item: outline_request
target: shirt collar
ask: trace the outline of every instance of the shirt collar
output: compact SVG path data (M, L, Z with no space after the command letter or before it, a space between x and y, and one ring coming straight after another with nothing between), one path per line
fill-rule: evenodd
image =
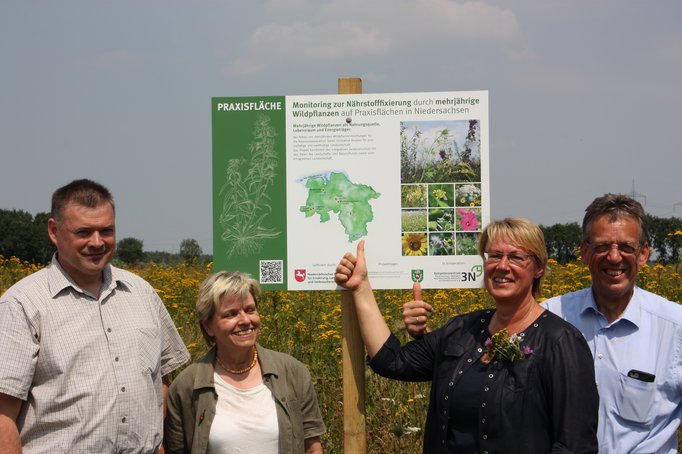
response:
M622 315L609 326L611 326L622 321L626 321L633 324L634 326L639 327L641 320L641 306L640 289L635 286L632 296ZM581 303L580 314L583 315L590 313L596 316L601 316L594 299L593 291L590 288L590 291L585 292L585 297L583 298Z
M54 298L63 291L70 287L80 293L92 296L90 293L83 290L63 268L60 264L57 258L57 253L54 253L50 264L47 268L48 274L48 287L52 298ZM103 298L116 288L120 284L124 285L129 288L130 284L123 273L118 269L113 267L108 263L103 270L103 280L99 298Z
M214 374L214 365L217 349L215 345L208 351L208 353L197 362L197 371L195 375L193 389L196 390L208 387L213 388L215 387L213 372Z
M215 388L214 375L214 365L217 351L217 347L214 345L203 358L197 362L197 370L194 381L193 389L195 390L208 387ZM258 359L260 364L262 376L273 375L278 376L280 372L277 366L277 361L273 361L272 355L272 351L264 348L257 343L256 346L258 353Z
M263 377L270 375L278 376L281 372L278 366L281 365L280 361L274 360L272 351L264 348L257 344L257 348Z

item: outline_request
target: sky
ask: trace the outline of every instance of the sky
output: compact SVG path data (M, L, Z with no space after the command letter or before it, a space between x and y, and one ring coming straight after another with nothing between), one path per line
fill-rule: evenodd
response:
M113 192L117 206L117 238L134 237L144 241L144 250L178 252L181 240L193 237L207 254L212 251L211 96L335 95L338 77L362 77L364 93L385 93L489 90L491 217L522 216L544 225L580 221L587 204L605 192L634 193L652 215L682 217L682 26L681 0L531 0L466 2L442 0L274 0L270 1L168 0L2 0L0 10L0 208L25 210L33 214L49 211L52 191L74 179L88 177L103 183Z

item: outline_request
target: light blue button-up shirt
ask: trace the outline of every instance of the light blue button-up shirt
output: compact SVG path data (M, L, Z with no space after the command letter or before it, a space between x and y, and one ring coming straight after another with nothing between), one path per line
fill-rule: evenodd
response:
M595 373L600 398L598 434L600 453L677 453L677 431L682 413L682 307L659 296L636 287L633 296L621 317L610 324L598 310L590 288L552 298L541 304L577 327L585 337L594 357ZM647 374L654 374L653 382L642 380Z

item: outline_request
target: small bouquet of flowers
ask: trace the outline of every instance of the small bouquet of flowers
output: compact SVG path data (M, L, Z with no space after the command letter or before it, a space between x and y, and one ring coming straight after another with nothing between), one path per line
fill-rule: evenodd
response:
M492 335L492 337L487 339L484 344L486 348L481 360L483 363L487 364L494 360L512 362L516 360L525 360L533 354L533 349L528 346L521 347L522 337L517 334L510 335L507 329L503 329Z

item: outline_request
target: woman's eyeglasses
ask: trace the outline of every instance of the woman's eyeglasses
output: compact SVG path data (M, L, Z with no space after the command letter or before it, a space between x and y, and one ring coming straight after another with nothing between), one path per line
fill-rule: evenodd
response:
M506 254L498 252L484 252L483 257L485 262L491 264L495 264L499 263L506 257L511 265L519 267L524 267L528 265L535 256L532 254L527 254L516 252Z

